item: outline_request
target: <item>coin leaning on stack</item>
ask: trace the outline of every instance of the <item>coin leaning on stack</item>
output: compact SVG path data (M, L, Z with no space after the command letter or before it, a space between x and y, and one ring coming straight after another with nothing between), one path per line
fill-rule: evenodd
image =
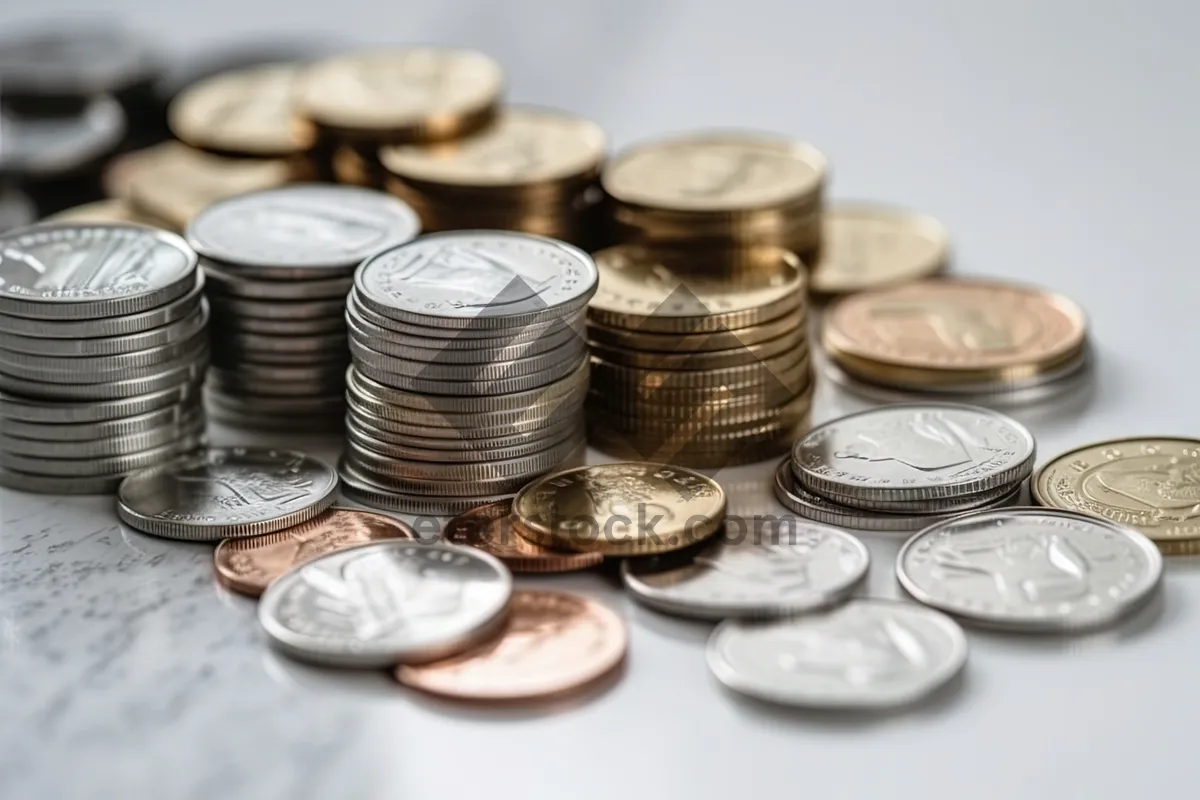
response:
M588 309L588 336L592 354L592 388L588 402L589 437L595 446L622 456L699 467L720 467L756 461L784 452L809 423L813 389L806 331L805 271L793 253L776 248L747 248L737 258L657 253L635 246L618 246L595 254L602 282Z
M583 312L597 285L596 265L587 254L569 245L537 236L493 231L432 234L372 256L357 270L346 313L353 364L347 374L347 447L341 469L345 494L368 504L417 514L455 514L508 496L578 452L584 440L582 411L588 383L587 344L581 333Z
M355 266L372 253L411 240L420 230L414 211L393 197L361 188L298 184L244 195L211 205L188 226L188 239L200 254L213 316L213 366L209 376L209 403L214 419L238 426L277 430L340 430L344 411L345 370L349 363L344 309Z
M82 494L113 492L127 473L171 460L201 444L205 423L200 391L209 354L206 332L208 316L195 254L180 237L138 225L40 225L0 237L0 442L0 484L25 491Z

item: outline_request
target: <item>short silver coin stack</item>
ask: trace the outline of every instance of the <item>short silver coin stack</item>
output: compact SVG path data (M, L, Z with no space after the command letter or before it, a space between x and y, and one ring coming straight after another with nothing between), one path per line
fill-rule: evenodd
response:
M553 239L496 231L465 231L429 235L370 258L359 268L346 310L353 364L347 374L347 443L341 469L344 494L367 504L401 512L437 515L452 514L512 495L532 479L582 455L584 439L583 404L587 394L589 363L583 328L586 304L597 288L597 267L586 253Z
M419 231L419 218L406 204L385 194L361 188L314 185L294 185L246 194L211 205L188 225L187 238L200 255L213 315L212 335L213 361L208 387L208 405L213 419L237 427L273 431L340 431L344 414L345 371L349 363L344 307L356 266L372 253L412 239Z
M28 227L0 237L0 485L24 491L64 494L112 493L128 473L168 462L202 444L205 422L200 390L209 358L207 335L208 312L195 253L179 236L137 225L59 224Z

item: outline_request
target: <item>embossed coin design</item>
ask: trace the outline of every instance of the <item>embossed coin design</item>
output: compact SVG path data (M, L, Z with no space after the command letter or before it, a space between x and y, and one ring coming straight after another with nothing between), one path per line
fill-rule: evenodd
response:
M226 539L216 547L213 558L216 577L227 588L246 595L259 596L271 582L290 569L331 552L374 541L392 539L412 539L417 536L409 525L391 516L349 508L332 507L305 523L273 533L253 537Z
M1059 632L1090 629L1112 622L1138 608L1158 586L1162 572L1162 557L1152 542L1134 529L1070 512L1032 508L973 512L929 527L905 543L897 559L897 575L904 588L919 601L983 625L1013 630Z
M875 204L842 202L824 210L822 218L822 248L810 275L813 292L824 294L842 294L931 276L945 269L948 257L948 233L937 219L898 208Z
M477 550L442 544L393 540L360 545L330 553L287 572L268 587L259 604L259 620L274 646L296 659L333 666L375 668L440 660L472 647L501 628L512 592L512 577L499 561Z
M205 541L275 532L305 522L330 506L338 493L338 474L325 464L297 451L235 448L211 448L201 453L133 474L123 482L118 492L118 513L122 521L143 532L173 538Z
M538 479L524 487L513 500L513 510L520 523L518 532L535 543L547 547L616 556L647 555L675 550L703 541L719 530L724 520L726 501L724 491L713 479L693 470L667 465L637 462L620 462L577 468Z
M628 643L624 623L612 610L597 602L562 592L521 590L514 593L506 626L496 637L475 649L448 660L418 666L402 665L394 673L401 684L435 694L463 699L501 701L529 700L556 697L590 685L622 664Z
M1083 513L1137 529L1153 540L1164 543L1200 539L1200 440L1188 438L1147 437L1105 441L1070 451L1055 458L1040 469L1031 483L1034 500L1041 505Z
M728 525L725 534L717 537L687 565L664 569L651 559L627 560L622 564L622 577L626 587L639 602L670 614L716 620L739 617L769 617L809 611L831 605L845 598L866 575L870 561L868 549L856 538L836 528L791 518L771 521L752 533L742 530L733 536Z
M908 705L929 695L959 674L967 659L967 642L961 628L948 616L916 604L876 600L855 600L831 611L768 624L753 624L731 620L718 626L707 643L708 666L719 681L732 690L773 703L813 708L840 709L878 709Z
M595 552L585 553L555 550L538 545L522 537L517 531L516 522L512 516L512 500L502 500L476 508L457 516L448 523L443 531L443 538L451 543L478 548L495 556L514 572L539 573L552 573L582 570L597 566L603 561L603 555Z

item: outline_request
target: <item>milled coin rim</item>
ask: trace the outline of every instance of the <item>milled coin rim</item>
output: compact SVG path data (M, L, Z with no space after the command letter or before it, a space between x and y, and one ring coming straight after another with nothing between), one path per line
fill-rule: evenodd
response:
M388 487L376 483L356 470L353 465L342 459L338 465L343 494L346 498L370 507L407 514L451 517L477 506L514 497L514 493L479 497L445 498L438 499L395 491Z

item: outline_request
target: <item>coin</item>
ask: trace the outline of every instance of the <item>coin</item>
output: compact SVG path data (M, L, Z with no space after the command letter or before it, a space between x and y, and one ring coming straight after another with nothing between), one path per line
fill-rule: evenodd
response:
M100 401L65 402L39 400L15 396L0 392L0 416L12 420L53 425L65 425L121 419L165 408L187 401L198 393L198 387L194 381L180 380L176 382L142 394Z
M7 398L0 398L0 436L20 437L41 442L80 442L131 435L170 424L180 424L191 411L184 405L184 399L181 394L178 398L166 398L171 402L162 407L141 413L104 420L69 422L31 421L8 417L7 413L13 410ZM195 402L189 401L185 405L192 406Z
M40 456L29 456L11 452L0 453L0 466L12 471L49 478L107 478L153 467L195 450L202 442L203 420L189 428L179 428L180 437L149 449L113 456L99 457L88 455L77 458L48 458Z
M511 493L494 496L438 498L405 493L397 490L393 487L376 481L359 470L353 464L343 459L338 466L344 495L348 498L369 505L406 514L452 516L483 504L509 498Z
M441 544L389 539L339 550L303 564L279 577L265 591L259 604L259 619L272 644L297 659L333 666L379 668L399 664L435 661L469 649L501 628L512 593L512 577L499 561L477 550Z
M972 512L929 527L907 542L897 558L897 575L904 588L919 601L981 625L1028 632L1063 632L1084 630L1106 625L1138 608L1158 586L1162 573L1162 556L1150 540L1131 528L1070 512L1032 508Z
M207 346L202 342L198 348L172 361L161 364L154 371L132 378L92 383L70 383L48 384L38 380L27 380L0 372L0 393L8 393L26 398L61 401L110 401L152 394L184 384L194 385L202 381L208 363Z
M94 356L54 356L13 352L0 349L0 370L8 375L28 380L54 384L97 383L113 380L144 377L161 371L164 365L188 356L195 357L207 350L207 337L202 327L188 339L128 353Z
M50 179L78 173L95 164L117 147L126 129L126 120L120 104L110 96L101 95L91 99L77 112L48 115L19 113L8 105L0 108L0 129L4 129L4 137L0 147L0 177L16 176L25 181ZM27 188L32 191L36 188L31 185Z
M55 460L94 459L134 457L142 452L163 447L187 436L196 436L203 432L204 426L203 412L193 410L177 419L127 433L92 439L59 441L33 439L0 432L0 460L6 460L15 468L26 471L53 474L53 470L41 470L33 468L30 461L21 466L11 460L13 456ZM101 473L117 471L110 466L100 468Z
M811 275L811 287L814 292L824 294L841 294L928 277L944 271L948 260L948 235L943 225L934 218L899 208L879 204L839 202L824 210L822 220L822 246Z
M211 448L192 457L132 475L121 485L118 495L118 514L123 522L143 532L170 538L208 541L234 536L247 536L269 533L307 521L331 505L337 493L338 476L330 467L297 451L241 448Z
M865 501L894 501L961 497L1017 483L1030 475L1035 455L1034 438L1024 426L997 412L971 405L931 404L897 404L852 414L816 427L797 442L793 450L793 469L799 484L820 496L860 497Z
M710 637L706 648L709 668L721 683L734 691L773 703L824 709L879 709L907 705L930 695L957 675L966 663L967 641L961 629L950 617L915 604L876 600L856 600L827 612L766 624L755 624L731 620L720 624Z
M213 559L216 578L227 588L240 593L257 597L277 578L289 570L326 554L361 544L382 540L417 538L410 525L393 517L356 509L332 507L305 523L273 533L252 537L223 540L214 551Z
M726 499L720 485L706 475L684 468L651 463L628 462L582 467L542 477L522 488L513 502L513 511L520 524L517 532L534 543L550 548L613 555L646 555L679 549L704 540L719 530L724 518Z
M16 97L57 98L85 98L104 93L120 91L155 78L158 70L158 60L142 41L119 27L92 23L78 24L57 21L53 27L33 28L8 34L0 43L0 81L6 93Z
M500 701L543 699L560 696L586 686L609 674L622 663L628 643L623 621L605 605L564 592L520 590L513 593L508 618L503 629L492 640L448 660L418 666L400 665L394 674L400 683L426 692L461 699Z
M480 549L496 557L514 572L541 573L557 573L589 569L602 563L603 555L595 552L585 553L556 550L536 545L516 532L517 523L512 516L512 500L502 500L472 509L453 518L442 531L442 538L451 543Z
M136 209L124 200L114 198L92 202L69 208L46 217L44 222L63 223L121 223L140 224L167 229L171 226Z

